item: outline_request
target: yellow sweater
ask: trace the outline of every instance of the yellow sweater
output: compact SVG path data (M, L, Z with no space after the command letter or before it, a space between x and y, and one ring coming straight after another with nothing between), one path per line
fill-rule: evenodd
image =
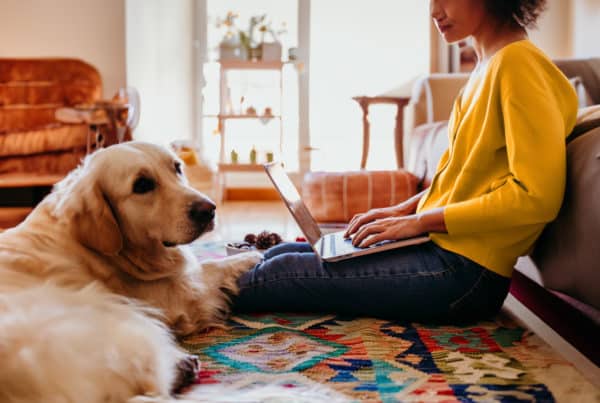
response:
M492 56L484 70L471 76L469 83L455 102L449 123L449 148L441 159L429 190L420 201L417 212L444 206L444 217L448 234L432 233L430 238L440 247L460 254L503 276L510 277L517 258L530 250L546 224L555 218L561 206L566 182L566 138L574 127L577 111L577 96L570 83L554 64L527 39L507 45Z

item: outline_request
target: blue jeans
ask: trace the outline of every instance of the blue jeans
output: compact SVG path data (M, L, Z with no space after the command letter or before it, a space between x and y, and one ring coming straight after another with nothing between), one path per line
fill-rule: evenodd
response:
M463 323L491 317L499 311L508 292L510 279L499 275L460 255L445 250L430 242L421 244L332 263L322 262L307 243L289 243L276 246L266 252L263 261L239 279L240 294L232 298L234 312L265 312L270 311L303 312L326 312L342 314L372 316L422 322Z

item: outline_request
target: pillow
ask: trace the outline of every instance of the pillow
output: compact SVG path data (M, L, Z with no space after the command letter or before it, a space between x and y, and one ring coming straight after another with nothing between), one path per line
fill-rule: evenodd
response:
M578 100L578 108L584 108L593 104L591 97L586 89L582 79L578 75L569 79L569 81L575 90L577 94Z
M576 124L581 124L589 121L596 120L600 119L600 105L594 105L586 107L578 109L577 121Z
M349 222L355 214L365 212L373 208L385 207L397 204L416 194L419 178L409 172L402 169L390 171L364 171L342 172L312 172L305 175L302 187L302 197L313 217L319 222Z
M568 142L570 142L579 136L597 127L600 127L600 105L594 105L588 107L579 109L576 124L573 130L568 138Z

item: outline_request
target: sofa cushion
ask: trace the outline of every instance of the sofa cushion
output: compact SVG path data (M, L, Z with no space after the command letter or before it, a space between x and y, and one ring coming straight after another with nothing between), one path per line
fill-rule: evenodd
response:
M94 101L96 89L94 84L82 82L78 83L69 82L65 83L54 81L16 81L12 82L0 83L0 106L9 105L26 105L48 104L73 105L83 103L89 103Z
M355 214L365 212L373 208L384 207L396 204L416 194L419 178L404 170L388 171L325 172L313 172L306 174L302 187L303 199L311 213L318 222L348 222Z
M594 104L600 104L600 58L591 58L589 59L573 59L555 60L555 63L564 74L568 77L580 77L586 89Z
M600 250L597 246L600 235L600 207L598 203L600 199L600 128L590 131L570 142L567 149L568 163L567 189L562 207L557 219L548 225L539 239L531 256L539 269L545 286L565 293L595 307L600 309L600 271L597 266L600 259Z
M0 157L0 174L31 173L58 174L66 174L77 167L86 153L86 148L65 151L53 152L46 152L42 154L14 157Z
M0 134L0 157L33 155L45 152L51 152L68 150L86 147L89 129L87 125L82 124L76 125L57 125L40 130L29 131Z

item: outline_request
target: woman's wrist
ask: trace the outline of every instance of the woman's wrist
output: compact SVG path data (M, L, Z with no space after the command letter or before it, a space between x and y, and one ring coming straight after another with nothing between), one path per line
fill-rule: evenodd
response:
M442 233L447 233L447 229L445 224L444 215L444 208L442 207L418 213L415 215L417 223L417 228L423 233L435 232Z
M394 207L395 215L398 216L404 216L413 214L416 212L418 204L422 196L422 193L414 196L400 203Z

